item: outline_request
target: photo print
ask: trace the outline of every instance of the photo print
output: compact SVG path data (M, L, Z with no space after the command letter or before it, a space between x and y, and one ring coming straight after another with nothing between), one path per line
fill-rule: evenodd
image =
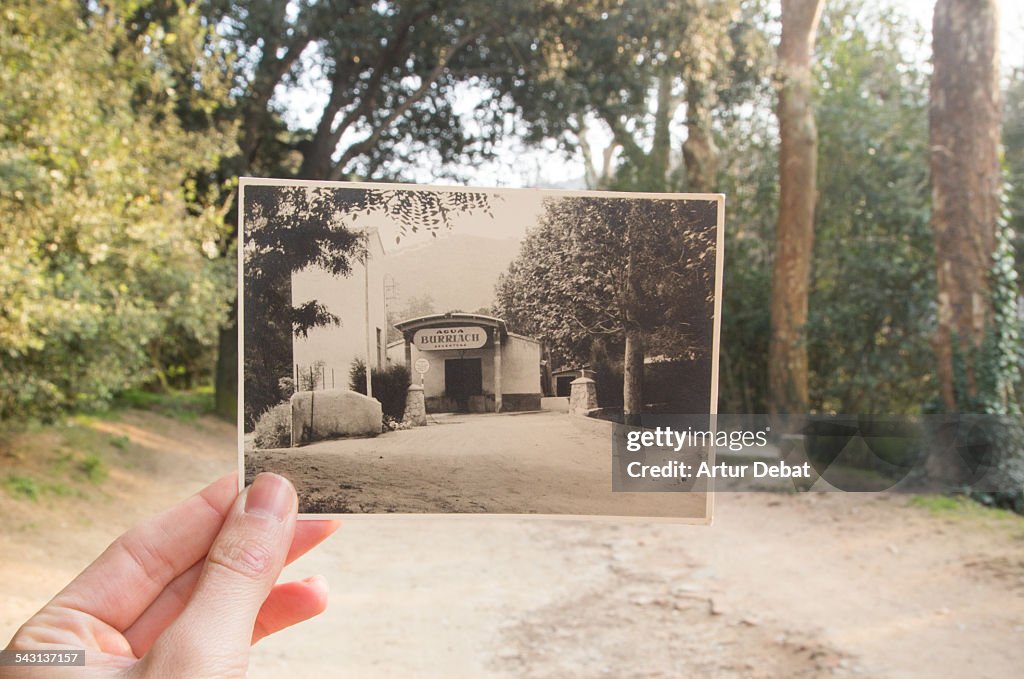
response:
M711 494L696 487L683 492L631 492L613 489L613 470L622 463L614 440L622 428L640 425L644 416L680 414L709 416L716 411L724 200L721 195L644 194L514 189L485 189L242 178L240 205L239 463L241 484L268 470L294 482L304 516L379 514L464 514L648 517L703 523L711 520Z

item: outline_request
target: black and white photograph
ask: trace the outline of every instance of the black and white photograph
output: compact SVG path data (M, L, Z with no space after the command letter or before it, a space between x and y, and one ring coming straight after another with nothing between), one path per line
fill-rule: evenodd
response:
M298 492L301 513L309 515L469 513L649 517L705 522L712 516L709 492L613 492L613 432L641 424L643 415L709 415L715 413L724 198L716 195L607 193L246 179L241 184L240 478L246 483L267 470L289 478Z

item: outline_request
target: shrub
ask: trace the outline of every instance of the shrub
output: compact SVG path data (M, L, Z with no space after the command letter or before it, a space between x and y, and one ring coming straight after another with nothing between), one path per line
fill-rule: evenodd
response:
M261 449L290 447L291 443L291 407L289 402L283 402L269 409L259 416L254 427L254 441L256 448Z
M393 418L386 415L383 418L383 425L382 427L384 432L395 431L410 429L411 426L402 420Z
M399 420L403 419L407 392L410 382L410 374L407 367L401 363L390 366L383 370L371 370L373 397L381 403L384 416ZM366 374L365 363L360 359L356 359L351 363L349 388L362 394L366 394Z

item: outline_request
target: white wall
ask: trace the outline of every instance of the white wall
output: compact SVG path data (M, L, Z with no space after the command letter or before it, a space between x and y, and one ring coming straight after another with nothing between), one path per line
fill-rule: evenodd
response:
M541 355L539 343L532 339L510 333L502 349L502 392L508 394L542 394L540 378L540 365Z
M339 326L332 325L311 329L306 337L293 338L293 360L304 374L308 375L310 366L323 361L327 389L332 387L332 369L335 388L348 388L349 372L353 360L358 357L366 361L368 337L371 349L370 364L377 365L376 328L381 330L382 342L386 340L387 323L382 268L380 262L383 252L379 238L374 231L369 238L370 256L369 271L359 262L354 263L351 274L346 277L336 277L319 267L309 267L292 275L292 304L297 306L315 299L342 320ZM369 285L369 300L370 322L367 328L366 309L367 277ZM317 389L325 387L318 377Z

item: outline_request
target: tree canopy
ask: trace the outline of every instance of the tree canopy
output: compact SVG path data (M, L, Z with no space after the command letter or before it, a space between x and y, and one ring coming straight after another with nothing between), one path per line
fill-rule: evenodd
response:
M93 405L128 387L167 378L176 364L193 371L196 352L208 351L231 292L231 268L217 255L222 223L219 213L193 180L232 148L229 133L215 129L190 131L175 114L180 95L168 70L168 54L203 40L203 29L188 8L167 19L176 32L153 28L136 34L126 24L132 3L113 2L84 9L78 1L58 0L45 3L16 1L4 5L0 33L0 259L0 419L28 412L50 417L63 408Z

